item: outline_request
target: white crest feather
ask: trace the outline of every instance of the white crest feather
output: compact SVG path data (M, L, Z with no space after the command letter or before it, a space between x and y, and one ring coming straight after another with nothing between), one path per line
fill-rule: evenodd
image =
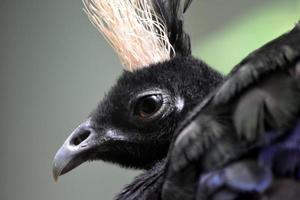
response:
M164 61L170 59L170 55L174 55L175 52L167 36L167 31L165 26L155 13L151 0L83 0L84 5L84 9L90 20L95 26L104 36L117 53L125 69L130 71L147 66L150 64Z

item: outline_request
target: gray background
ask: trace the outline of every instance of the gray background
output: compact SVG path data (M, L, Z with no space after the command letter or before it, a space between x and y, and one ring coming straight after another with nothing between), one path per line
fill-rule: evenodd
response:
M54 183L51 173L52 161L55 152L69 134L89 113L122 72L118 59L109 46L96 30L90 24L82 9L81 0L0 0L0 106L1 110L0 125L1 140L0 149L0 199L18 200L83 199L112 199L113 195L117 193L124 184L130 182L134 176L140 172L121 168L101 162L86 163L60 179L58 183ZM218 0L195 1L187 15L187 28L195 42L193 48L202 41L208 40L210 35L221 30L227 23L243 14L256 9L262 4L277 2L273 0L266 1L255 0L228 0L224 1ZM290 0L291 5L297 1Z

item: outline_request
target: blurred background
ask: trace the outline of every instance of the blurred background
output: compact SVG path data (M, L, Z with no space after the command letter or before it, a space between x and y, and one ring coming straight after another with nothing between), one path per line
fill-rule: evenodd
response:
M48 200L111 199L125 184L130 182L140 171L122 169L117 166L100 162L85 164L61 178L58 183L54 183L51 172L53 155L65 139L78 124L83 121L113 84L122 71L118 58L102 37L90 24L82 9L81 0L0 0L0 109L1 113L0 122L1 143L0 148L0 200ZM191 33L194 54L225 74L246 55L263 44L292 28L295 23L300 19L300 0L199 0L195 0L186 16L186 26L187 32Z

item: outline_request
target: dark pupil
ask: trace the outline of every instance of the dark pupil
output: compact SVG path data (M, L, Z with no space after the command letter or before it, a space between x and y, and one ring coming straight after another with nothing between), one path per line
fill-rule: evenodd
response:
M139 110L141 117L148 117L148 116L153 114L161 107L162 103L162 99L160 95L152 95L147 97L146 97L142 99L139 106Z

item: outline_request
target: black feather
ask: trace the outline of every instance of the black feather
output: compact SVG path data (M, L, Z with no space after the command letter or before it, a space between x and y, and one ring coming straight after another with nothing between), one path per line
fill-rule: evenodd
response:
M298 178L298 160L293 158L300 154L297 148L290 149L275 147L275 142L290 134L291 129L300 117L300 78L299 74L300 52L300 22L293 30L274 40L252 53L238 65L232 71L221 86L209 95L203 102L199 104L180 126L177 130L178 135L172 144L169 156L168 171L162 194L165 199L175 195L173 189L181 185L180 180L175 177L188 177L186 170L191 165L196 165L202 174L220 169L233 162L238 162L242 158L258 159L261 149L269 145L279 150L271 156L276 157L280 155L282 159L274 159L270 164L276 177L288 177L288 173L279 173L280 171L293 173L293 178ZM288 165L275 166L277 162L281 163L284 155L286 155L286 162L291 161ZM227 182L227 193L231 199L236 197L228 192L229 182ZM254 180L257 173L252 173ZM243 170L232 170L238 173ZM246 179L242 176L239 182ZM227 179L236 182L232 177ZM243 193L241 187L238 192ZM258 199L258 197L251 197L251 199ZM196 189L193 194L196 195Z
M187 56L191 55L191 44L189 35L184 31L183 24L183 15L190 5L192 1L193 0L153 0L153 2L155 6L157 14L161 19L166 26L167 27L169 40L171 44L174 48L176 53L176 55Z

